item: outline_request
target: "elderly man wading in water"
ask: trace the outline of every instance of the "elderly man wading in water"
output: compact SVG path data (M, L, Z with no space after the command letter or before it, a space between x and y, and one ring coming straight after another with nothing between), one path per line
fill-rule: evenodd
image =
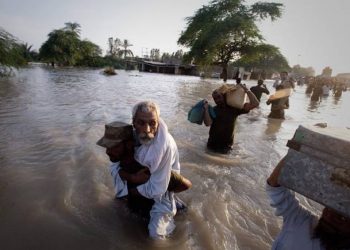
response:
M135 159L142 165L148 167L151 175L147 182L129 191L134 195L139 195L154 200L154 204L150 212L150 221L148 226L150 238L161 239L170 234L175 229L174 218L173 218L177 211L175 203L174 192L167 191L172 171L179 173L180 171L179 155L176 143L168 131L167 125L160 117L160 112L158 107L154 102L148 101L144 101L135 105L133 109L133 125L135 129L136 135L140 145L135 152Z
M110 168L114 182L116 198L128 197L128 204L131 209L143 215L149 214L150 219L148 227L150 237L157 239L163 239L173 231L175 227L173 218L178 208L183 210L186 206L177 198L175 199L174 192L181 192L191 188L192 184L189 180L179 174L180 170L179 157L177 147L173 138L169 133L166 125L163 120L159 117L159 107L153 102L148 101L138 103L133 110L133 121L137 143L134 155L134 145L131 126L122 122L113 122L106 125L105 135L96 144L106 148L106 152L113 164Z
M150 237L157 239L161 239L170 234L175 229L174 218L176 211L175 199L173 191L168 191L168 189L172 190L169 185L170 179L172 175L172 171L179 174L180 170L179 155L176 144L173 138L169 133L166 125L163 120L159 117L159 108L154 102L147 101L136 104L133 110L133 123L135 130L137 139L139 143L135 150L135 160L140 164L147 167L151 175L146 175L143 179L148 179L148 181L134 188L129 189L124 195L128 192L133 196L141 196L155 201L150 212L150 219L148 227ZM177 181L178 185L184 184L188 189L192 183L183 177ZM122 189L123 183L122 178L115 178L115 186L118 187L117 194Z

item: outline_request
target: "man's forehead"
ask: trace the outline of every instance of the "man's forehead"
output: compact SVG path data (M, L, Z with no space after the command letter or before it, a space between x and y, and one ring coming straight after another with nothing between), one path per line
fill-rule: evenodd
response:
M136 119L147 120L158 120L157 114L156 111L152 110L154 111L148 111L144 112L140 111L137 112L135 117Z

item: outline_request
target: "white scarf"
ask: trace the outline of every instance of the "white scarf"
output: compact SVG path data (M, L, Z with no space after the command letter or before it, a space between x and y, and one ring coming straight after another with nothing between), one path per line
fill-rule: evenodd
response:
M150 169L151 174L158 169L159 165L160 165L167 148L167 140L168 130L167 126L164 121L160 118L159 119L158 129L154 138L150 144L143 144L139 147L136 150L135 154L135 158L141 165L146 166Z

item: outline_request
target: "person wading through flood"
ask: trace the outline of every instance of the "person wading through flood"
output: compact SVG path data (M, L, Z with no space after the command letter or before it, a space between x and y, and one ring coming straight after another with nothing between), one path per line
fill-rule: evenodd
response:
M269 96L271 97L266 101L267 106L271 104L271 111L269 115L268 114L268 118L281 119L285 119L285 114L284 110L289 108L289 97L287 96L283 96L276 99L275 100L273 96ZM278 85L276 89L276 93L283 90L283 85Z
M263 93L267 94L268 96L270 93L265 84L263 83L264 81L260 79L259 81L258 79L257 85L250 88L250 89L256 97L260 103L260 100Z
M250 102L244 103L243 108L241 109L235 108L227 105L226 100L226 93L222 93L218 90L214 90L212 94L213 99L216 104L214 109L216 116L215 118L212 118L209 113L208 108L209 106L207 101L205 101L204 108L204 123L206 126L210 126L208 142L207 143L207 148L215 152L227 154L231 150L234 140L234 134L235 122L238 116L242 114L247 114L251 110L259 106L259 102L253 93L243 84L239 84L247 94Z
M154 200L139 196L131 195L129 192L130 189L135 188L139 185L145 183L150 177L150 173L148 169L136 161L134 157L134 146L133 129L132 125L117 121L105 125L105 134L96 144L106 148L106 153L109 157L112 164L110 167L110 171L113 178L116 198L123 198L127 197L128 206L132 212L138 213L144 217L149 218L149 214L154 202ZM170 182L167 190L176 193L184 191L191 188L192 184L190 181L179 174L175 172L171 172Z
M171 171L180 172L179 154L175 140L168 131L167 126L160 116L160 111L158 106L155 102L149 101L144 101L135 105L132 112L133 121L133 125L135 129L136 136L140 143L135 152L135 159L142 165L147 167L152 175L146 183L140 185L133 189L130 189L130 193L137 195L141 195L147 198L155 200L150 213L150 220L148 226L150 237L156 239L163 239L175 230L174 217L177 211L176 206L174 193L167 190L170 181Z

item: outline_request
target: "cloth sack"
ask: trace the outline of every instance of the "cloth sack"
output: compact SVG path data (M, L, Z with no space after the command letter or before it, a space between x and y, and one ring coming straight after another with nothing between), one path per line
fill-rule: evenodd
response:
M215 91L225 96L226 102L227 105L241 110L246 102L247 96L243 88L238 85L233 85L223 84L223 85L216 89Z
M201 100L192 107L188 113L188 119L190 122L202 125L204 118L204 100ZM214 110L212 106L210 105L209 104L208 110L210 115L212 119L216 118L216 115Z

